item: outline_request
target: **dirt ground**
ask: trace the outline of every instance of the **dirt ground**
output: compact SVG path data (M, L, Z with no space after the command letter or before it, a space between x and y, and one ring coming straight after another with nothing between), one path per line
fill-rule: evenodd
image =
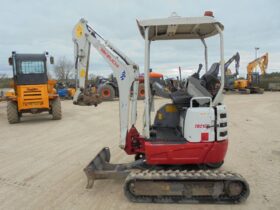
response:
M68 209L120 209L124 210L139 209L143 210L158 209L209 209L267 209L272 210L280 209L280 115L280 92L261 95L225 95L225 102L228 108L230 140L229 148L223 169L238 172L248 180L251 190L250 196L244 204L236 205L215 205L155 204L137 204L129 202L123 194L122 186L123 180L117 180L97 181L93 189L89 190L85 189L86 179L83 169L101 148L108 145L111 149L113 162L128 162L134 158L126 155L118 146L119 137L118 112L118 102L106 102L97 107L86 107L74 106L71 101L63 101L63 120L53 122L47 114L25 116L20 124L9 125L6 118L6 103L0 103L0 209ZM143 102L139 101L139 127L141 123L143 108ZM163 104L167 100L157 99L156 105Z

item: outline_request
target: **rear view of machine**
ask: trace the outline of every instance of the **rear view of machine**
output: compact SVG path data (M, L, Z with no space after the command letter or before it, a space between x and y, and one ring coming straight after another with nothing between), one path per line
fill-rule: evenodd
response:
M47 65L48 53L38 54L19 54L14 51L9 59L9 63L13 68L13 87L14 91L7 94L7 98L8 102L7 107L7 117L10 124L18 123L23 113L33 113L31 114L39 113L45 111L49 112L53 117L54 120L58 120L61 119L61 106L59 98L54 88L56 81L52 80L48 80L47 69ZM50 62L53 63L53 59L54 58L50 57Z
M145 107L143 119L143 129L142 133L135 127L137 116L136 109L139 80L139 73L138 66L109 42L104 40L83 18L78 22L73 31L73 38L75 49L75 55L77 63L76 70L81 76L79 80L81 87L84 87L84 72L88 69L90 46L94 46L97 50L111 66L118 83L120 96L119 108L120 114L120 141L119 146L129 155L135 155L135 162L123 164L110 164L110 151L107 147L102 149L84 170L88 179L88 188L92 187L95 180L125 177L124 192L129 200L135 202L182 203L238 203L246 200L249 194L249 185L241 175L227 171L217 170L224 162L228 146L228 121L226 107L223 103L224 73L224 58L223 25L214 18L212 12L207 12L201 17L182 17L175 15L168 18L141 20L137 21L139 31L145 41L144 79L145 93ZM201 66L196 74L188 78L187 83L180 89L172 91L166 90L163 85L156 81L151 84L149 75L150 69L150 47L153 41L184 40L190 39L202 41L205 51L205 74L200 76ZM208 56L206 39L219 34L220 52L220 63L214 63L208 70ZM150 113L154 110L154 98L155 94L170 99L167 103L158 109L153 124ZM78 100L83 93L81 88L79 94L74 97L74 103L78 104ZM219 71L222 75L219 80Z

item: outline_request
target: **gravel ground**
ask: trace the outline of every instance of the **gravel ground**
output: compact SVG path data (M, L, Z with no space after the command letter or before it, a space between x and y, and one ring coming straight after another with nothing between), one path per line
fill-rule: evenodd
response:
M129 202L123 194L122 187L123 180L107 180L97 181L93 189L89 190L85 189L86 178L82 170L102 147L110 145L113 162L128 162L134 158L126 155L118 146L119 137L118 110L118 101L106 102L97 107L86 107L74 106L71 101L62 101L63 119L59 121L52 121L48 114L30 115L25 116L20 124L9 125L6 118L6 107L5 102L0 103L0 209L68 209L120 209L124 210L139 209L143 210L158 209L205 209L209 210L220 209L264 209L275 210L280 208L280 137L280 92L269 93L262 95L225 95L225 103L228 107L230 140L229 148L223 169L237 172L243 175L249 182L251 189L251 195L244 204L236 205L214 205L156 204L137 204ZM139 100L139 121L137 126L141 131L141 123L143 108L143 102ZM162 99L156 99L156 105L164 104L168 100Z

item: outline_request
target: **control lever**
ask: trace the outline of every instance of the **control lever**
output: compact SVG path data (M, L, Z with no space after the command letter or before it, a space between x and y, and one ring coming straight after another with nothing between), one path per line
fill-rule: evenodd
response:
M192 75L192 77L193 77L199 80L200 74L200 72L203 66L204 65L200 64L199 65L197 72Z

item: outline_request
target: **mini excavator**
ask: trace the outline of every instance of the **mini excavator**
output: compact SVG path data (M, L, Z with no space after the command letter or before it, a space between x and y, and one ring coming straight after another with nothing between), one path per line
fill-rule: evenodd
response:
M79 85L73 100L74 104L83 104L83 100L87 100L96 106L99 102L97 95L89 95L85 89L85 83L89 67L90 47L92 46L101 54L112 69L118 83L119 93L120 127L120 141L119 146L129 155L135 155L135 161L123 164L110 164L110 151L108 147L103 148L88 165L84 170L88 180L88 188L93 187L94 182L99 179L110 179L125 177L124 192L127 198L133 202L160 203L223 203L227 204L238 203L246 200L249 194L249 186L246 180L239 174L217 169L223 164L228 146L228 121L226 107L223 103L224 73L224 51L223 32L224 26L214 18L213 13L208 11L202 17L181 17L175 14L168 18L141 20L137 21L138 28L145 42L144 83L145 87L144 114L143 131L140 133L135 126L137 117L137 97L139 81L139 66L131 60L111 43L102 38L88 23L85 19L81 19L75 26L73 32L74 51L76 62L75 66L79 79ZM160 84L155 81L152 85L149 80L150 60L150 44L155 41L180 40L190 40L201 40L205 48L205 74L200 77L199 72L194 76L189 77L186 86L178 91L169 92ZM219 34L220 52L220 61L213 64L208 70L208 61L206 39ZM154 109L154 98L155 94L169 99L171 101L158 109L153 124L151 120L151 113ZM217 77L220 71L222 77Z

